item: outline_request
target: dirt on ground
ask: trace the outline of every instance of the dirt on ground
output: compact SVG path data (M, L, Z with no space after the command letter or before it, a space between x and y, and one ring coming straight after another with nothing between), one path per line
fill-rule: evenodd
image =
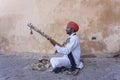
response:
M27 52L22 53L18 53L12 52L14 53L4 52L0 52L0 80L120 80L120 53L114 54L89 54L83 55L81 56L85 66L84 67L80 72L79 74L75 76L71 75L60 74L56 74L50 71L44 71L34 70L26 69L26 65L27 66L38 61L39 59L44 58L50 58L54 56L60 56L58 55L47 55L49 54L42 55L39 53L27 53Z

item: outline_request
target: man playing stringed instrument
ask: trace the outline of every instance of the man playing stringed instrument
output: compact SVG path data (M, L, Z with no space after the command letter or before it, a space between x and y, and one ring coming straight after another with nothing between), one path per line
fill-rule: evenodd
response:
M79 29L79 28L78 24L72 21L70 21L67 25L66 32L69 36L66 42L66 45L64 46L60 46L56 44L50 40L50 41L56 50L59 54L63 55L63 57L52 57L50 60L51 66L52 64L53 72L57 73L61 72L61 68L64 67L70 67L70 72L73 73L76 69L79 70L83 68L83 64L80 60L80 56L81 52L79 39L76 34L76 33Z

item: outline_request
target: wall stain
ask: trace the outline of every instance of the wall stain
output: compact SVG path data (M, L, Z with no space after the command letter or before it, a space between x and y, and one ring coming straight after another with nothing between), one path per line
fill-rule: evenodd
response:
M115 10L117 10L117 7L119 7L120 3L118 4L116 1L112 0L106 1L108 0L104 0L101 2L102 8L101 14L100 14L98 19L99 23L99 25L103 26L101 25L105 26L103 25L115 24L120 22L120 17L119 12L120 14L120 8L117 13Z
M66 28L68 20L66 19L62 20L60 19L56 19L54 22L49 24L49 28L48 26L47 29L48 34L52 34L51 35L54 39L58 41L62 44L63 43L67 36L66 32Z
M13 30L14 30L15 26L16 28L16 24L19 20L23 19L23 16L21 15L13 14L10 14L2 16L0 18L0 27L1 25L0 30L2 30L0 35L4 35L2 34L7 35L8 35L9 32ZM6 34L6 32L7 32L7 33Z
M4 37L0 37L0 51L9 51L9 40L8 39Z
M74 0L63 0L58 4L61 6L66 8L67 10L69 8L70 9L74 7L77 1L77 0L72 1Z
M81 47L82 45L81 49L83 53L89 53L87 52L92 53L94 49L95 52L104 52L105 49L106 51L106 46L103 42L97 41L88 41L86 39L84 43L81 43Z

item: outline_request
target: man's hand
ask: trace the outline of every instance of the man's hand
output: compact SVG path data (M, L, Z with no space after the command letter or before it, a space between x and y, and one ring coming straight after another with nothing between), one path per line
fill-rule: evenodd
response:
M50 43L54 46L56 45L55 41L54 43L51 39L49 39Z

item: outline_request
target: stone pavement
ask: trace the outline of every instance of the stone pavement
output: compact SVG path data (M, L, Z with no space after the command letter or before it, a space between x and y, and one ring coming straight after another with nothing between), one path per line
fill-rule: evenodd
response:
M27 54L21 55L14 55L6 53L4 53L0 52L0 80L120 80L120 58L112 58L108 57L110 58L102 57L92 57L88 58L90 57L83 58L83 59L85 66L83 70L76 76L60 74L56 74L51 72L45 71L37 71L33 70L25 69L26 66L35 62L38 61L38 55L35 59L33 56L31 58L30 52L29 57ZM34 55L36 55L35 53Z

